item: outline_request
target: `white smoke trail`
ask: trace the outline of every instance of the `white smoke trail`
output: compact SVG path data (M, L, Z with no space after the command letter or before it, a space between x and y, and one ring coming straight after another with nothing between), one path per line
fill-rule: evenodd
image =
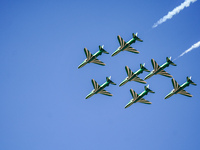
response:
M193 45L188 49L185 51L179 56L175 59L173 61L179 58L179 57L183 57L182 56L196 48L200 47L200 41L198 42Z
M152 27L153 28L157 27L160 23L161 24L167 20L172 18L173 16L177 14L186 7L189 7L191 2L192 3L193 3L197 1L198 0L186 0L182 3L180 3L182 4L178 6L171 11L167 13L169 14L166 15L154 24Z

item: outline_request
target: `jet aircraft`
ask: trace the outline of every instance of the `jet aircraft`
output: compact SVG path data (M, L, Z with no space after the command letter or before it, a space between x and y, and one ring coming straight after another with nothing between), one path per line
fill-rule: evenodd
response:
M172 82L174 89L164 98L166 99L170 97L175 94L180 94L190 97L192 97L192 95L184 90L184 88L190 85L191 84L196 86L197 84L194 83L191 79L191 77L187 77L187 81L181 85L178 84L174 78L172 78Z
M144 99L143 97L148 94L148 92L152 93L156 93L154 92L153 91L149 89L149 85L147 85L146 87L145 85L145 90L141 93L139 95L132 89L130 89L131 94L133 98L134 99L129 100L131 101L124 107L126 108L130 107L133 103L137 103L138 102L146 104L151 104L151 102L148 102L150 101Z
M137 35L137 32L135 35L133 32L132 36L133 34L133 38L126 43L121 37L121 36L118 35L117 37L120 45L120 47L118 47L118 49L111 55L114 56L118 54L118 53L125 50L131 52L139 54L138 53L140 52L130 46L132 44L136 42L136 40L142 42L144 41L140 39Z
M125 84L129 81L135 81L141 83L146 84L146 81L145 81L137 76L142 73L144 72L142 71L151 72L144 67L145 64L140 64L140 69L133 73L129 67L127 66L125 66L126 71L128 76L121 82L119 86L121 86Z
M171 61L171 57L167 58L169 57L166 57L166 63L162 64L164 65L159 66L154 59L151 59L152 67L153 65L154 70L151 71L145 78L145 80L150 78L151 77L156 74L158 74L168 77L170 77L171 79L172 75L171 75L165 71L163 70L170 65L170 64L174 66L176 66L176 64L175 64Z
M93 63L105 66L105 65L106 64L96 58L103 53L110 54L102 48L105 46L99 46L99 51L98 51L94 54L92 55L87 48L84 48L84 51L87 58L77 67L80 68L84 66L88 63Z
M112 81L111 80L111 75L110 77L106 77L106 82L101 85L100 85L93 79L92 78L92 83L94 88L86 97L85 99L87 99L94 95L95 94L99 94L97 93L103 94L108 96L112 96L112 94L105 90L103 89L107 86L109 86L109 84L117 85Z

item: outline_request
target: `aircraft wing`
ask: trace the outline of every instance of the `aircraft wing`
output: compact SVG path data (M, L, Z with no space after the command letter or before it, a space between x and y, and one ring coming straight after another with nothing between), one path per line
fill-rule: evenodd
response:
M121 47L123 47L126 43L119 34L117 37Z
M130 46L124 50L134 53L138 53L137 54L140 52Z
M138 97L138 94L132 89L130 89L131 94L134 100Z
M98 83L93 79L92 78L92 82L94 89L98 89L100 87Z
M87 48L84 48L85 56L86 54L87 59L89 59L93 56L92 55Z
M192 97L192 95L184 90L183 88L182 90L177 93L190 97Z
M128 66L125 66L125 69L129 78L131 76L134 74Z
M134 81L141 83L146 84L146 81L145 81L137 76L131 80Z
M170 81L172 81L173 86L176 91L180 86L176 81L174 78Z
M103 91L102 89L99 93L104 95L111 96L113 95L109 92L103 89Z
M138 41L142 42L144 41L139 38L137 38Z
M172 75L171 75L165 71L164 70L160 70L162 71L158 72L158 74L168 77L170 77L171 79Z
M156 71L159 69L157 68L160 68L156 61L153 59L151 59L151 62L155 72Z
M147 100L146 100L143 98L141 98L138 102L146 104L153 104Z
M104 63L96 58L95 59L91 61L93 63L105 66L105 63Z

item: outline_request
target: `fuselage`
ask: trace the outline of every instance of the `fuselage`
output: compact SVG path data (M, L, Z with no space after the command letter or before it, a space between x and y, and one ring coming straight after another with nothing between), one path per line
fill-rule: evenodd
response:
M110 83L106 81L106 82L101 85L100 85L99 89L94 90L95 95L96 94L103 90L107 85L108 87Z
M86 58L79 66L78 68L80 68L86 65L86 64L91 62L95 59L100 55L103 53L99 50L100 51L98 51L94 54L92 55L90 59Z
M150 72L145 78L146 79L150 78L151 77L156 74L157 74L162 70L169 66L169 64L171 63L167 62L162 65L156 70L155 69Z
M121 49L119 50L122 51L129 47L131 44L135 43L136 39L134 38L133 38L127 42L122 48L121 46L117 49Z
M159 67L160 68L153 73L156 74L162 70L169 66L169 64L171 63L167 62L165 63Z
M146 95L148 94L148 91L144 90L143 92L139 94L139 96L135 99L131 99L130 102L124 107L126 108L130 107L132 104L137 102Z
M86 99L89 98L95 94L99 93L101 91L107 86L109 86L110 83L106 81L106 82L101 85L100 86L98 89L93 89L86 97Z
M178 89L174 89L164 98L166 99L174 95L175 94L176 94L180 91L184 89L186 87L190 85L190 83L186 81L186 82L181 85L180 86Z
M129 76L124 79L125 80L121 82L119 86L121 86L127 83L127 82L132 80L140 74L143 73L143 69L140 68L140 69L135 72L134 73L132 76Z
M148 94L148 91L144 90L146 91L144 91L141 93L139 95L134 101L134 103L135 103L143 97Z
M118 49L111 55L113 56L117 55L119 52L123 51L127 48L132 44L135 43L136 39L134 38L133 38L127 42L126 43L125 45L118 47Z

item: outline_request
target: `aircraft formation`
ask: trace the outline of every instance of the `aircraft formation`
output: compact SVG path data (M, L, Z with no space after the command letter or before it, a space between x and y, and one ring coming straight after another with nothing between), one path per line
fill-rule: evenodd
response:
M172 84L174 88L169 94L165 96L165 100L166 99L176 94L181 94L185 96L192 97L192 95L183 89L191 84L193 85L197 85L191 80L191 76L186 78L186 82L181 85L179 85L175 79L174 80L173 76L166 72L164 69L170 65L176 66L176 64L172 62L171 57L166 57L166 62L160 66L157 63L154 59L151 59L151 64L152 62L153 69L151 73L146 67L145 69L145 64L140 64L140 69L134 72L127 66L125 66L125 71L126 69L127 77L119 84L119 88L120 87L131 81L140 82L138 83L146 84L147 82L145 81L153 76L159 74L166 77L171 78ZM137 41L144 42L137 36L137 32L136 34L132 33L133 38L127 42L124 41L121 36L118 35L117 38L119 42L120 46L117 49L111 56L114 56L123 51L126 51L138 54L140 52L130 46L132 44L136 42ZM105 46L99 46L99 50L94 54L91 54L87 48L84 48L84 53L85 51L86 58L78 67L78 69L84 66L89 63L94 63L100 65L105 66L105 63L96 58L101 55L103 54L101 53L109 54L103 47ZM92 84L94 88L86 97L85 99L87 99L98 93L109 96L112 96L112 94L104 89L106 87L110 85L110 84L115 85L117 85L111 79L111 75L110 77L106 77L106 82L100 85L93 79L92 80ZM130 107L133 104L138 102L146 104L151 104L151 102L143 98L146 95L150 92L151 93L156 93L150 89L148 85L144 87L144 91L139 94L139 96L133 89L129 89L132 96L133 97L125 107L126 108ZM141 74L145 71L146 72L150 72L143 80L137 76Z

